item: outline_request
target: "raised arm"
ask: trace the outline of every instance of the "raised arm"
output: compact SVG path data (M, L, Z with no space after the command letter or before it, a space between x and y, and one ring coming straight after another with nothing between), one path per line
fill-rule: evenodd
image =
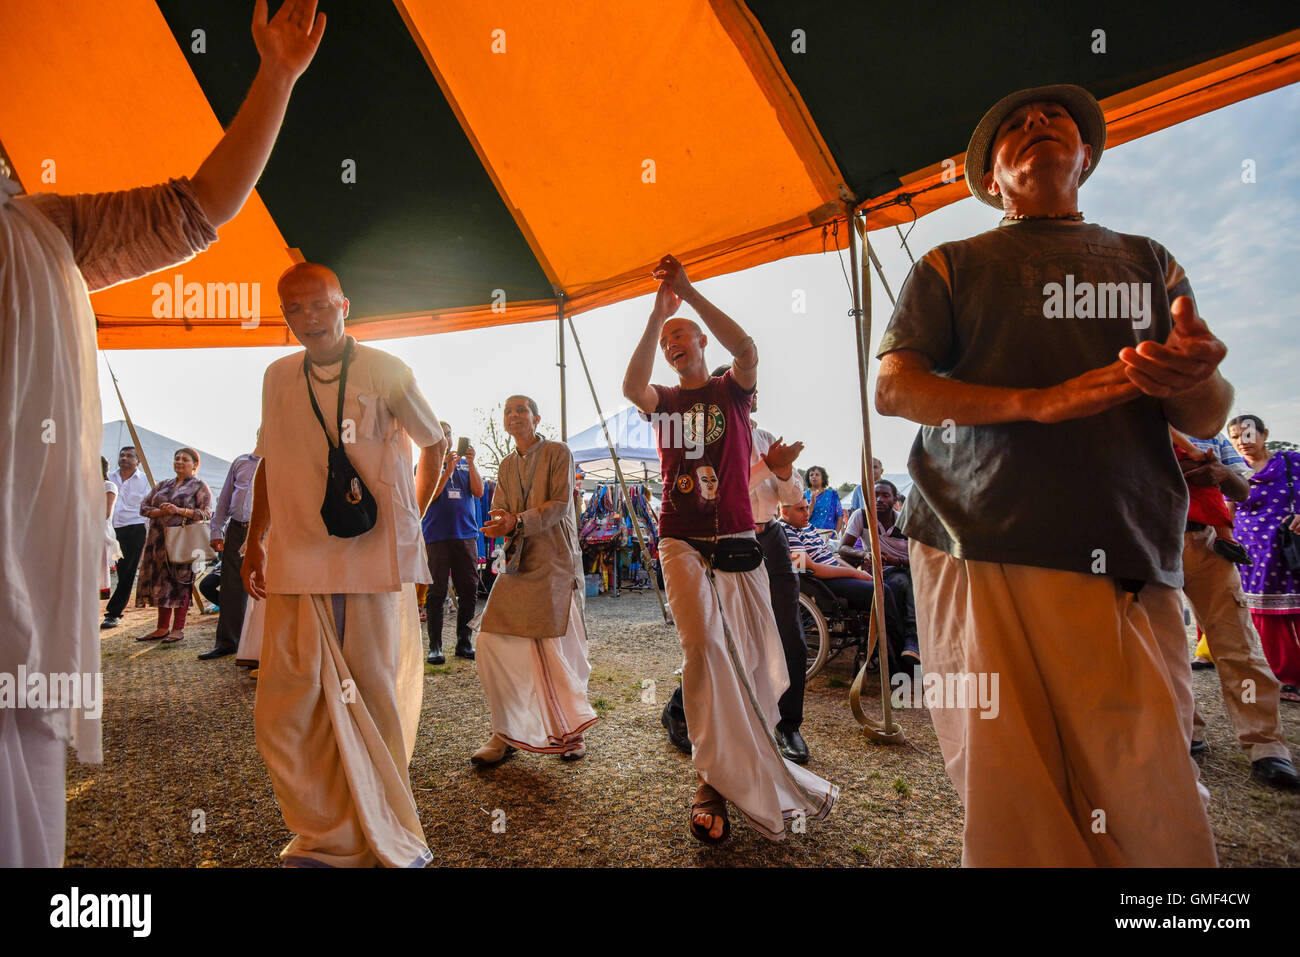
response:
M294 83L310 63L320 43L325 27L325 14L316 15L316 0L286 0L269 23L267 16L267 0L256 0L251 33L262 61L245 100L226 132L191 180L196 196L213 225L218 226L236 217L261 174L276 139Z
M630 360L623 384L623 395L641 411L647 413L655 412L658 405L658 394L649 384L663 326L680 305L681 300L673 290L669 283L661 281L653 309L646 326Z
M746 390L755 389L757 382L758 353L752 338L748 336L742 327L712 303L692 285L680 263L670 255L666 255L661 261L654 275L671 286L674 293L694 309L716 340L733 356L732 373L738 384Z

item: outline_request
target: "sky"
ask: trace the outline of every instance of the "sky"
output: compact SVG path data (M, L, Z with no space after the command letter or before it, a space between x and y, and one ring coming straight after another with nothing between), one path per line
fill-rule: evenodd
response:
M1188 272L1202 317L1230 351L1220 370L1237 389L1233 413L1251 412L1263 418L1272 438L1300 443L1300 409L1295 400L1300 343L1297 310L1300 225L1300 83L1247 100L1107 151L1079 195L1087 221L1154 238L1168 248ZM806 447L796 465L826 467L833 485L858 480L861 433L851 296L844 270L850 268L847 251L792 258L697 283L699 290L743 326L759 346L759 421L766 429ZM292 349L115 350L99 356L103 420L123 418L104 359L111 363L135 423L228 459L251 449L260 417L260 383L266 366ZM558 433L560 415L557 331L554 321L369 343L407 362L435 412L460 434L478 437L479 411L494 409L511 393L530 394ZM604 414L624 407L620 381L650 312L651 296L580 314L574 320ZM974 235L997 225L997 212L970 198L919 219L906 241L916 259L938 244ZM872 410L873 448L889 473L904 472L916 425ZM568 434L574 434L599 421L571 338L567 355ZM893 228L870 234L889 285L897 294L911 263ZM891 315L890 303L877 277L872 278L872 356ZM652 380L671 383L675 376L660 356ZM724 350L711 343L705 355L711 367L728 360ZM874 395L877 361L871 360L868 390ZM1253 165L1254 182L1243 182L1246 161ZM805 313L793 310L798 297L806 303Z

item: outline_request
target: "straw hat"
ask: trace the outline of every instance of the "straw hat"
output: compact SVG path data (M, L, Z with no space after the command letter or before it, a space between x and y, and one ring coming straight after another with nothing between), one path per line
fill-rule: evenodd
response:
M1037 101L1057 102L1064 106L1076 123L1083 142L1091 146L1091 163L1082 172L1079 183L1083 183L1097 167L1106 142L1106 125L1104 115L1098 102L1088 91L1078 85L1061 84L1024 89L1006 96L991 108L979 122L970 140L966 154L965 178L971 193L986 204L999 209L1003 208L1002 198L987 191L982 184L991 160L991 149L996 132L1007 116L1024 104Z

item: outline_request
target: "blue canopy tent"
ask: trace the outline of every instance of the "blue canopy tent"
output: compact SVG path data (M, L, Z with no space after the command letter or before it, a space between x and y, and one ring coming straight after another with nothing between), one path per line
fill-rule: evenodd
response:
M658 481L660 477L658 452L653 429L634 407L629 406L610 415L605 420L614 449L628 477L645 481ZM588 478L598 481L614 480L616 476L610 452L602 425L598 423L570 437L568 441L576 463Z

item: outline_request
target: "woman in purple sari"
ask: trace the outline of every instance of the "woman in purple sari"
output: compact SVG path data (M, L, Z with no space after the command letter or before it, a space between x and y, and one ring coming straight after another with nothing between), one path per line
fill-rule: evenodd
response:
M1290 571L1281 552L1281 530L1283 525L1300 534L1300 495L1296 494L1300 476L1300 451L1270 451L1265 448L1268 433L1261 419L1253 415L1240 415L1228 422L1227 436L1255 473L1249 480L1250 498L1237 506L1233 533L1248 551L1254 564L1240 567L1243 591L1267 661L1282 685L1281 700L1300 703L1300 572Z
M194 580L193 563L173 564L168 557L164 528L196 521L209 521L212 514L212 494L208 485L196 476L200 457L194 449L182 448L175 453L173 464L176 477L159 483L141 503L140 513L151 520L141 561L136 600L136 607L155 605L158 609L158 625L154 632L141 636L136 640L158 640L174 642L182 639L185 620L191 599L191 588Z

